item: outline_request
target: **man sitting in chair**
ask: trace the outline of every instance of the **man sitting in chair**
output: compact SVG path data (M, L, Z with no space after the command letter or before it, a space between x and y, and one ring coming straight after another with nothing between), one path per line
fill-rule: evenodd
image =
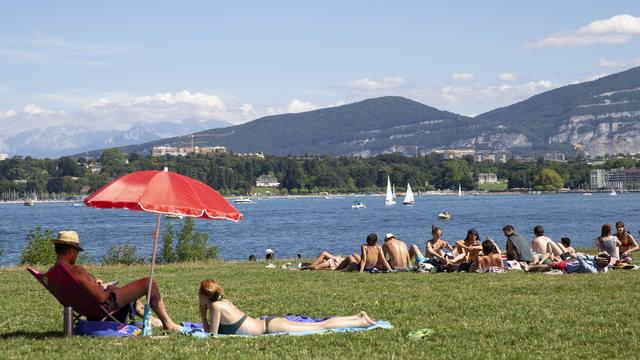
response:
M138 299L147 294L149 282L149 277L137 280L122 287L118 287L114 285L103 287L102 281L96 278L80 265L75 264L77 259L78 253L83 250L80 246L79 238L77 232L73 231L60 231L57 239L53 241L57 258L56 264L63 263L67 265L69 269L78 280L81 285L100 303L109 311L116 310L135 301L136 303L136 313L142 317L142 305ZM179 331L181 327L172 321L166 311L165 306L156 283L152 281L150 305L154 312L158 317L164 329L175 331ZM152 318L152 326L159 326L158 319Z

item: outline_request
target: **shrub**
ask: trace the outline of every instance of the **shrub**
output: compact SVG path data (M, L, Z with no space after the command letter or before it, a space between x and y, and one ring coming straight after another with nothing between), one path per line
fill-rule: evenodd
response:
M194 232L193 227L193 218L186 218L178 235L175 254L176 254L175 260L178 262L208 260L212 260L217 258L218 250L217 246L208 244L208 234L205 232Z
M175 252L173 248L174 247L173 242L173 232L174 232L172 224L169 222L167 222L162 240L162 246L159 258L159 262L166 264L170 263L175 262L176 258Z
M135 264L141 264L145 262L144 258L137 255L137 249L135 245L129 245L127 244L119 245L113 244L107 251L103 258L102 262L107 265L118 264L132 265Z
M39 226L35 229L29 231L26 237L27 245L22 249L20 264L45 265L53 264L56 260L56 255L52 242L55 238L53 230L48 229L43 232L42 228Z

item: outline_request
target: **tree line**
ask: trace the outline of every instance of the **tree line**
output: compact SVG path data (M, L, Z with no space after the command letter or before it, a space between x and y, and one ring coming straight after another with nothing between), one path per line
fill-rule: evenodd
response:
M238 156L233 154L190 154L186 156L170 156L154 157L133 153L127 154L117 149L107 149L96 161L83 158L62 157L58 159L39 159L16 156L0 161L0 194L26 194L30 193L73 194L91 193L116 177L135 171L168 168L172 171L197 179L213 187L225 195L251 193L257 177L266 174L274 175L281 184L278 192L287 194L373 192L382 192L389 176L401 192L408 182L416 192L440 189L457 189L459 184L465 191L477 188L477 173L495 173L499 179L508 179L508 187L545 190L588 188L590 171L594 167L577 158L564 162L548 162L541 158L535 161L524 161L510 160L506 163L474 162L471 157L443 161L433 154L411 157L396 153L364 158L356 157L343 157L333 158L326 156L281 157L269 156L263 158ZM632 156L604 158L604 163L597 168L609 169L622 167L633 168L640 166L639 160ZM103 166L99 172L92 172L88 165L96 162Z

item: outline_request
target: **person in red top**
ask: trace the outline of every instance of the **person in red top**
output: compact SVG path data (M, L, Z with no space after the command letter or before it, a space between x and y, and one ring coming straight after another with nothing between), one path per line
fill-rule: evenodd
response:
M620 261L631 264L633 260L631 256L631 253L640 249L640 247L633 236L625 229L624 221L617 221L616 224L616 236L620 242L619 248L620 254Z
M77 232L73 231L60 231L56 240L53 241L57 258L56 263L65 263L80 283L98 302L103 304L108 311L116 310L139 299L147 294L149 282L149 278L139 279L121 287L110 285L105 288L101 280L95 277L80 265L76 265L78 253L83 250L80 246L79 238ZM167 312L156 283L152 280L151 297L150 305L154 312L159 318L165 330L179 331L181 327L172 321ZM141 311L138 306L137 311Z

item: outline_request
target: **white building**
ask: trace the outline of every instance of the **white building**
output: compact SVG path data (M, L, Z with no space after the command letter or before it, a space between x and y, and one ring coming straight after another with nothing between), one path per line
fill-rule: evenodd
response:
M0 153L0 161L8 159L9 155L8 157L8 154L4 153Z
M256 180L256 186L259 187L273 187L277 188L280 184L275 176L271 175L260 175Z

